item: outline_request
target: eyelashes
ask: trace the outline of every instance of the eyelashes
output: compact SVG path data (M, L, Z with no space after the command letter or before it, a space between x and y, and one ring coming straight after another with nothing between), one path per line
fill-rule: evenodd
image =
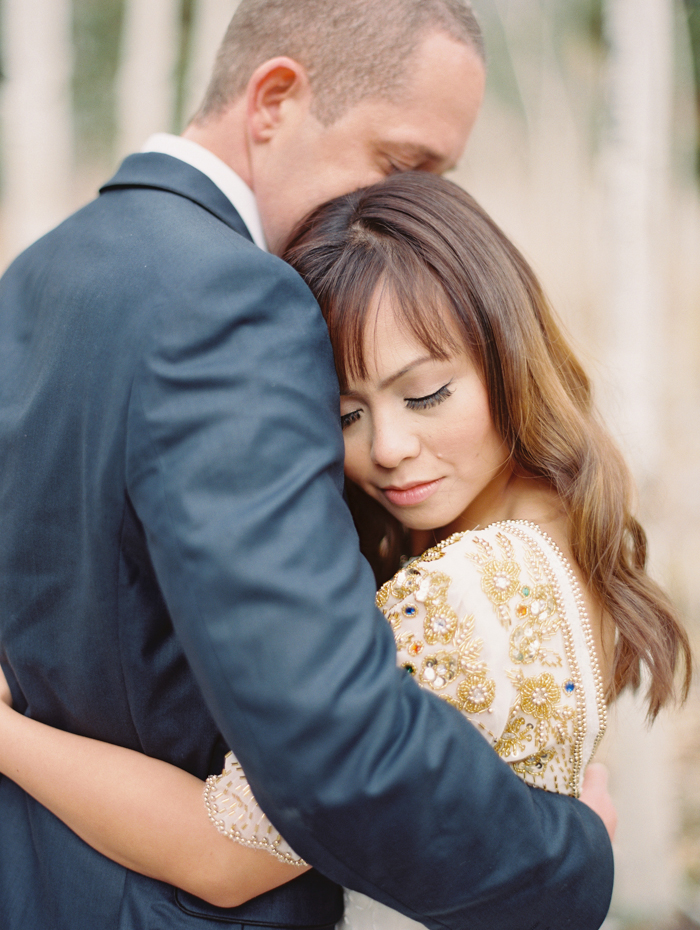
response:
M341 415L341 429L344 430L349 426L356 422L360 418L361 410L356 410L347 414Z
M406 398L405 401L410 410L422 410L431 408L441 403L452 395L453 391L450 387L451 382L448 383L432 394L419 398Z
M439 405L452 395L453 391L450 386L452 382L448 382L432 394L417 398L405 398L405 402L408 408L412 410L425 410ZM359 420L361 415L361 408L360 409L341 415L341 428L344 430Z

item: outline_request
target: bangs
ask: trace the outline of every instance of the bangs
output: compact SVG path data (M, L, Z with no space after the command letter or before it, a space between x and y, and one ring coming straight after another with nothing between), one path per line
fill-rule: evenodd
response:
M459 330L459 319L444 289L439 283L433 269L417 256L407 243L372 234L368 236L357 229L358 237L346 247L345 253L326 280L325 293L317 295L328 325L341 391L352 382L365 379L368 373L365 355L365 335L368 326L376 325L376 314L384 299L389 298L398 310L396 320L400 328L419 342L433 358L444 360L463 347L456 334Z

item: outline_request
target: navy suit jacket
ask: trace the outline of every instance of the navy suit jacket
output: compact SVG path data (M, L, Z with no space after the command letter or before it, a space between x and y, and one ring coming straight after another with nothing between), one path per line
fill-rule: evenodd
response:
M339 429L337 385L324 321L307 287L287 265L255 247L236 211L215 185L197 170L164 154L131 155L98 198L19 256L0 282L0 653L17 708L49 724L142 751L203 777L219 769L228 744L242 761L263 809L296 850L331 879L363 891L435 928L588 930L601 924L612 892L611 851L602 823L584 804L524 787L469 723L395 667L393 633L373 606L374 586L342 497L342 437ZM222 911L105 860L8 780L0 781L0 925L4 930L187 927L232 924L322 928L339 917L339 888L315 871L239 909Z

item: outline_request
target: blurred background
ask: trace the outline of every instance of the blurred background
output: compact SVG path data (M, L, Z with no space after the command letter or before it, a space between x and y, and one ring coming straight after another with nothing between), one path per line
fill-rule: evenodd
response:
M455 176L488 209L534 265L594 379L598 401L632 463L640 487L640 510L650 535L652 568L682 607L695 645L700 646L700 147L700 0L473 0L488 40L489 78L486 103L465 158ZM151 131L181 131L200 101L218 42L237 4L235 0L0 0L0 268L24 247L94 195L125 155L141 146ZM614 710L601 754L611 769L612 791L620 813L615 899L605 930L700 928L700 685L682 711L665 714L650 731L638 700L625 697Z

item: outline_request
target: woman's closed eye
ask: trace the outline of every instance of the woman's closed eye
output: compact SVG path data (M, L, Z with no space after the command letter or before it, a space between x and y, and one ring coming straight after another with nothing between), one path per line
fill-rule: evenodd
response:
M428 409L437 405L443 402L452 395L453 391L450 387L451 382L449 382L433 393L419 398L405 398L405 402L409 409L418 410Z
M341 428L344 430L349 426L356 422L360 417L362 410L358 409L345 414L341 414Z

